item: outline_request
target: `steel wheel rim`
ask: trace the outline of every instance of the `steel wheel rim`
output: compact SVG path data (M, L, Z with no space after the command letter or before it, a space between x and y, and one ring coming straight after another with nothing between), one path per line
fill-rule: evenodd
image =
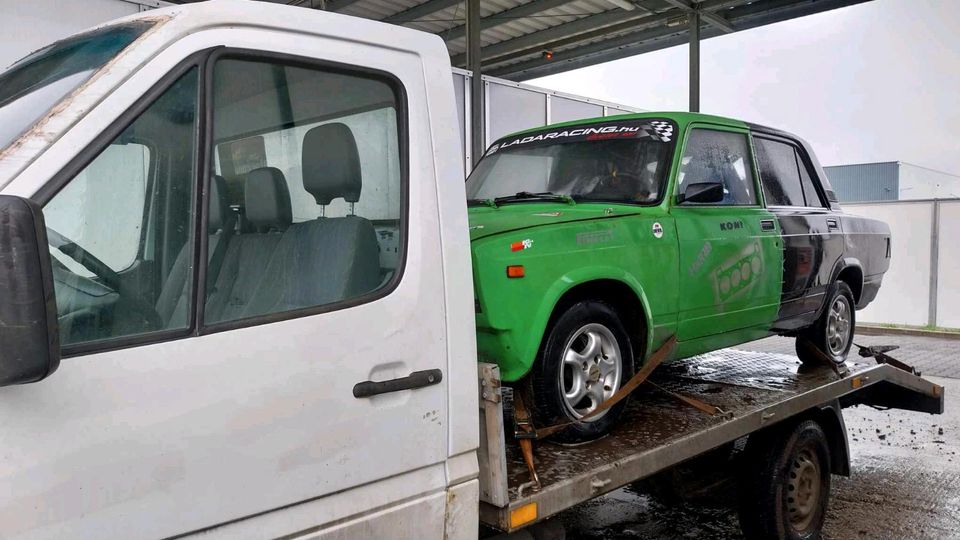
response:
M617 340L610 329L600 323L590 323L577 330L565 344L558 383L566 410L574 418L579 419L592 412L601 404L610 398L619 388L622 380L623 372L621 351ZM585 421L590 422L603 417L608 411L604 411Z
M851 310L849 302L845 296L841 295L836 298L830 307L827 320L827 343L831 353L835 355L841 355L845 352L849 338L851 329Z
M790 466L787 488L787 508L791 526L798 532L803 532L810 528L817 513L821 494L820 469L819 460L815 452L805 449L798 454Z

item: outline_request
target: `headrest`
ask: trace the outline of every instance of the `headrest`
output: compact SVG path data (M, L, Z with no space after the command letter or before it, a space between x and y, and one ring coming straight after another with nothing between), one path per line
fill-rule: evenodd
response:
M210 233L226 229L233 224L233 213L229 206L229 202L226 195L227 191L226 182L223 176L217 175L213 175L211 179L209 197L209 224L208 229ZM227 222L229 219L229 226Z
M302 177L305 190L315 197L317 204L327 205L334 199L341 197L352 204L359 200L362 186L360 162L356 142L351 130L343 123L331 123L312 128L306 134L303 142L302 161Z
M247 172L244 191L246 219L256 228L260 230L268 229L284 230L292 223L292 211L290 194L283 174L279 169L272 167L263 167Z

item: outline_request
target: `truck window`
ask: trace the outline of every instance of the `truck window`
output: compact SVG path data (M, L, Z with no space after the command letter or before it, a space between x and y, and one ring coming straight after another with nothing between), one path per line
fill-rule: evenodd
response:
M204 321L209 324L352 301L386 288L397 276L402 255L402 221L401 161L398 116L399 98L393 86L383 78L336 69L322 69L281 62L227 58L218 61L214 69L214 176L223 178L227 200L209 202L227 207L236 223L217 268L211 254Z
M796 150L792 145L763 138L754 138L761 181L767 206L806 206L804 195L801 185L800 172L797 165Z
M192 204L195 181L195 155L197 75L195 68L180 78L101 151L45 205L44 210L52 258L61 341L64 347L83 342L187 327L192 263Z
M688 136L686 146L678 175L678 194L688 183L721 182L724 188L724 200L716 205L757 205L757 198L749 150L746 135L742 133L697 128L692 130Z

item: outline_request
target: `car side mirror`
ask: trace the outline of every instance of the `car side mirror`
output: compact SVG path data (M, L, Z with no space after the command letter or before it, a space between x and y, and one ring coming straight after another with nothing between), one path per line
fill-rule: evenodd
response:
M35 202L16 196L0 195L0 288L3 292L0 296L0 386L37 382L51 374L59 367L60 349L55 294L45 224L41 208Z
M677 196L677 203L680 204L685 202L698 203L715 203L722 202L724 198L724 191L722 182L700 182L685 185L684 191Z

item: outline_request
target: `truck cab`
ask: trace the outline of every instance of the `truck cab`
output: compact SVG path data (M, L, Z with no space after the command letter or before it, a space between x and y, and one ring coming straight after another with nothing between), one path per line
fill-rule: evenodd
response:
M0 187L7 219L34 226L8 229L47 239L31 260L8 251L4 268L25 270L6 285L22 296L8 298L4 313L31 321L26 332L5 331L0 406L4 451L0 461L0 522L9 538L178 536L198 532L229 537L313 536L442 537L458 518L475 524L478 501L476 366L464 190L446 48L440 38L398 27L324 12L233 0L217 0L200 5L162 9L121 20L43 48L0 75ZM28 305L40 316L27 317L15 302L39 298Z

